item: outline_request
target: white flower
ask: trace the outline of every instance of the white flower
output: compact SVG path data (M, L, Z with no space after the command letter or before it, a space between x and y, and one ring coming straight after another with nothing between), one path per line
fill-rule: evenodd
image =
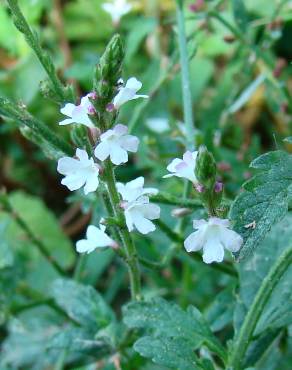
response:
M242 237L234 231L229 229L230 227L230 223L228 219L223 219L212 217L207 221L203 220L193 220L193 227L198 230L188 236L184 243L185 249L189 252L197 251L203 248L203 261L208 264L214 262L222 262L224 257L224 248L232 252L237 252L240 248L243 242Z
M81 99L81 103L77 106L71 103L67 103L60 111L61 113L70 118L68 118L60 122L59 121L59 125L67 125L73 123L75 123L82 124L90 128L93 128L94 126L88 115L94 113L94 108L89 99L89 97L94 98L94 93L90 93Z
M160 216L160 207L154 204L149 204L149 198L144 194L153 195L158 194L158 190L153 188L143 188L144 182L144 177L140 177L136 179L127 183L128 184L117 183L117 188L122 197L123 201L121 205L124 210L126 221L127 226L129 231L133 231L134 227L142 234L146 234L155 230L155 226L150 220L158 219Z
M169 130L169 122L167 118L158 117L154 117L146 120L146 124L149 129L156 133L160 134Z
M96 249L96 248L111 247L115 248L117 246L116 242L109 237L105 232L106 227L105 226L100 224L99 228L95 226L91 225L88 226L86 234L86 239L79 240L76 244L76 248L77 252L82 253L90 253Z
M102 3L102 8L110 15L114 24L117 24L124 15L126 14L132 9L132 5L126 2L128 1L124 0L115 0L112 2L107 2L103 4Z
M139 143L139 139L135 136L127 134L128 128L122 124L118 124L112 129L110 129L102 134L100 137L101 142L96 146L94 153L97 158L102 161L109 157L114 165L119 165L128 161L128 152L137 152L138 147Z
M125 184L121 183L116 184L118 192L121 194L123 200L127 202L129 202L137 200L140 196L145 195L154 195L158 194L158 190L154 188L143 188L144 184L144 177L141 176Z
M166 178L170 177L175 176L188 179L189 180L193 183L195 184L198 182L196 178L195 173L196 161L198 152L196 151L192 152L188 151L183 154L183 159L176 158L167 166L167 170L172 173L164 176L162 177Z
M148 95L137 95L136 93L141 89L142 85L142 83L135 78L133 77L129 79L128 80L125 86L120 87L118 94L114 97L113 102L115 109L119 109L121 105L131 100L134 100L140 98L148 98Z
M122 207L123 205L126 221L127 227L130 232L134 230L134 226L141 234L147 234L155 230L156 228L155 226L150 220L158 219L160 216L160 207L154 204L150 204L148 196L142 196L137 199L131 202L123 202Z
M76 190L84 186L84 193L87 194L96 190L99 184L99 180L98 177L99 173L99 169L98 165L94 163L93 158L89 159L86 151L81 149L76 149L76 155L77 159L69 157L61 157L58 161L57 171L66 176L62 179L61 183L66 186L72 191Z

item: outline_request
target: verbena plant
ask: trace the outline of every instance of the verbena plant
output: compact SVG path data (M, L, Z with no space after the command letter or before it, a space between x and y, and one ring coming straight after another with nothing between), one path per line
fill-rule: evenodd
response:
M242 0L231 1L235 22L231 22L219 12L222 1L213 1L207 6L202 0L192 4L190 17L206 20L214 19L231 32L226 42L237 40L239 46L264 65L263 72L221 113L220 137L203 131L194 116L189 65L195 53L185 29L185 3L181 0L175 3L176 20L167 20L175 26L177 42L172 58L151 92L139 95L143 85L135 76L123 81L123 62L126 57L122 37L115 33L94 68L91 90L81 98L73 84L65 84L58 74L51 57L43 50L38 36L28 24L16 0L7 0L12 20L36 55L48 77L42 85L42 92L64 116L57 127L50 126L28 112L24 104L0 97L0 113L4 121L18 126L22 134L40 148L62 176L61 183L76 195L69 198L74 207L80 203L88 216L76 243L76 255L67 234L61 229L54 216L39 199L19 192L9 193L3 188L0 195L1 213L1 248L0 261L2 338L1 369L208 369L290 369L292 352L291 328L292 312L292 233L289 209L292 186L292 157L286 149L291 137L277 143L277 150L264 153L250 163L252 173L240 190L228 189L228 182L232 183L232 174L222 181L222 171L227 162L216 163L218 157L228 160L235 152L218 152L224 145L224 133L229 117L247 103L251 96L264 81L277 90L288 115L292 110L291 97L287 86L277 79L277 71L272 74L270 58L257 43L253 43L246 32L250 23ZM175 91L183 100L183 123L178 126L177 143L173 148L173 133L164 129L167 122L159 117L151 121L155 133L164 133L164 146L171 146L173 154L164 159L156 149L148 173L140 168L139 161L147 160L147 145L151 148L151 140L139 135L137 125L143 111L166 81L181 72L181 91ZM131 5L121 1L114 4L105 4L104 9L111 14L115 23L131 9ZM123 107L133 99L138 108L127 124L119 118ZM155 171L164 176L153 186L144 186L144 182L156 178ZM287 2L282 0L276 10L275 17ZM136 154L138 159L133 165L132 159ZM227 94L226 88L218 93Z

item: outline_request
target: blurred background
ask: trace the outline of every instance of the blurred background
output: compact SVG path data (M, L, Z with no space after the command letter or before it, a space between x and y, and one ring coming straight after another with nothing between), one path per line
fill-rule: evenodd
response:
M186 24L190 62L191 89L196 130L195 144L204 143L215 156L227 199L233 199L238 192L242 183L252 175L248 166L252 159L267 151L283 147L291 151L291 145L283 142L284 137L291 136L292 90L292 1L245 0L243 9L234 10L230 1L186 1ZM176 29L175 2L171 0L129 1L133 8L115 24L102 6L103 0L20 0L19 4L31 27L38 33L42 46L52 56L61 79L71 82L80 97L91 91L93 70L112 35L117 32L122 35L126 51L123 72L124 79L134 76L143 82L141 93L151 95L149 100L131 102L122 108L119 120L141 139L138 155L132 156L129 165L121 167L118 172L119 180L125 182L142 175L148 184L178 196L182 194L182 183L176 179L162 180L167 165L172 158L181 156L184 150L184 133L180 71ZM0 118L0 186L6 190L14 207L30 225L65 269L73 272L76 261L74 242L82 237L89 222L97 222L103 212L99 199L92 195L85 197L82 192L70 193L60 182L60 177L56 171L56 162L49 159L37 146L26 139L25 134L13 120ZM0 95L26 107L29 111L65 138L70 139L70 128L57 126L62 118L60 107L46 97L46 74L22 35L14 26L4 0L0 3ZM7 213L0 213L0 268L2 337L6 338L9 331L5 324L10 313L31 301L34 292L44 292L56 273L32 245L31 241ZM143 274L145 295L161 295L179 301L183 306L190 302L209 313L212 321L212 309L209 305L214 293L228 285L231 278L219 273L209 274L209 268L198 263L188 256L182 255L172 266L162 271L144 269ZM80 280L94 286L105 295L107 301L115 307L128 299L126 269L109 250L88 256ZM151 260L159 261L172 243L159 231L144 238L136 236L139 254ZM178 220L170 215L174 206L162 206L162 220L172 227ZM214 325L219 331L232 315L232 307L226 307L226 312ZM13 336L9 344L18 349ZM232 295L230 285L225 295ZM204 212L200 210L195 215L202 216Z

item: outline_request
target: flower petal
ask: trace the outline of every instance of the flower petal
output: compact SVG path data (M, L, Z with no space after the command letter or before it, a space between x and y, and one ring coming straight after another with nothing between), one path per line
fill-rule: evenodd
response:
M99 183L98 172L94 173L93 173L87 177L85 186L84 187L84 192L87 196L88 193L96 191L96 190L98 187Z
M110 150L110 158L112 163L116 165L119 165L128 161L128 155L126 150L117 145L111 145Z
M223 246L218 238L210 236L209 236L206 241L203 248L203 261L208 264L212 263L213 262L222 262L224 257L224 250Z
M86 151L86 150L81 149L77 148L76 151L76 155L80 160L81 161L88 161L88 155Z
M62 179L61 184L62 184L68 187L69 190L72 191L76 190L80 188L85 184L85 178L78 173L76 174L68 175Z
M149 204L144 205L142 209L141 208L141 213L148 219L152 220L157 219L159 219L160 215L160 208L158 205L149 203Z
M60 174L65 175L69 174L80 169L80 161L79 161L76 159L69 157L63 157L58 160L57 170Z
M96 244L90 240L82 239L84 240L81 240L77 241L76 245L76 249L78 253L90 253L96 249Z
M243 242L243 239L239 234L232 230L225 228L221 228L220 231L220 240L226 249L232 252L237 252L240 248Z
M192 233L186 238L184 242L184 246L187 252L191 252L198 251L203 248L203 245L205 241L205 235L204 231L200 230L197 231Z
M128 130L127 126L126 126L122 124L117 124L113 129L114 134L118 136L121 136L127 134Z
M102 161L104 161L110 154L110 146L108 142L106 141L99 143L96 147L94 151L94 153L95 157Z
M73 111L76 107L75 105L71 103L67 103L63 108L61 108L60 112L64 115L69 116L67 117L72 117L72 113Z
M135 136L131 135L124 135L120 140L121 146L126 150L130 152L137 152L138 147L139 143L139 139Z
M65 119L59 122L59 125L67 125L73 123L75 123L73 122L75 121L70 118L66 119Z
M135 226L138 231L144 235L149 233L155 230L156 228L154 224L143 216L141 213L135 210L132 210L131 213L132 218Z
M142 85L141 81L138 80L134 77L132 77L127 80L125 88L127 88L131 89L135 91L135 93L141 89Z

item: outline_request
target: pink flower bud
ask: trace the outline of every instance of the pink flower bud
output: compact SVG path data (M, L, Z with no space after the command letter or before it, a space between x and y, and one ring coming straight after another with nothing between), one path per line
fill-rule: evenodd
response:
M112 112L115 110L115 107L113 103L109 103L108 105L107 103L106 110L106 111L111 113Z
M97 96L96 92L92 91L94 92L89 93L88 96L90 98L94 100L98 99L97 98Z
M222 192L223 188L223 183L221 182L216 182L214 188L214 190L217 194L218 193Z
M88 107L88 114L93 115L96 113L95 109L92 105Z
M189 6L189 10L193 12L197 12L203 9L205 5L205 4L204 0L195 0L197 1Z
M205 192L205 187L201 184L197 184L196 183L195 188L199 193L201 193Z

